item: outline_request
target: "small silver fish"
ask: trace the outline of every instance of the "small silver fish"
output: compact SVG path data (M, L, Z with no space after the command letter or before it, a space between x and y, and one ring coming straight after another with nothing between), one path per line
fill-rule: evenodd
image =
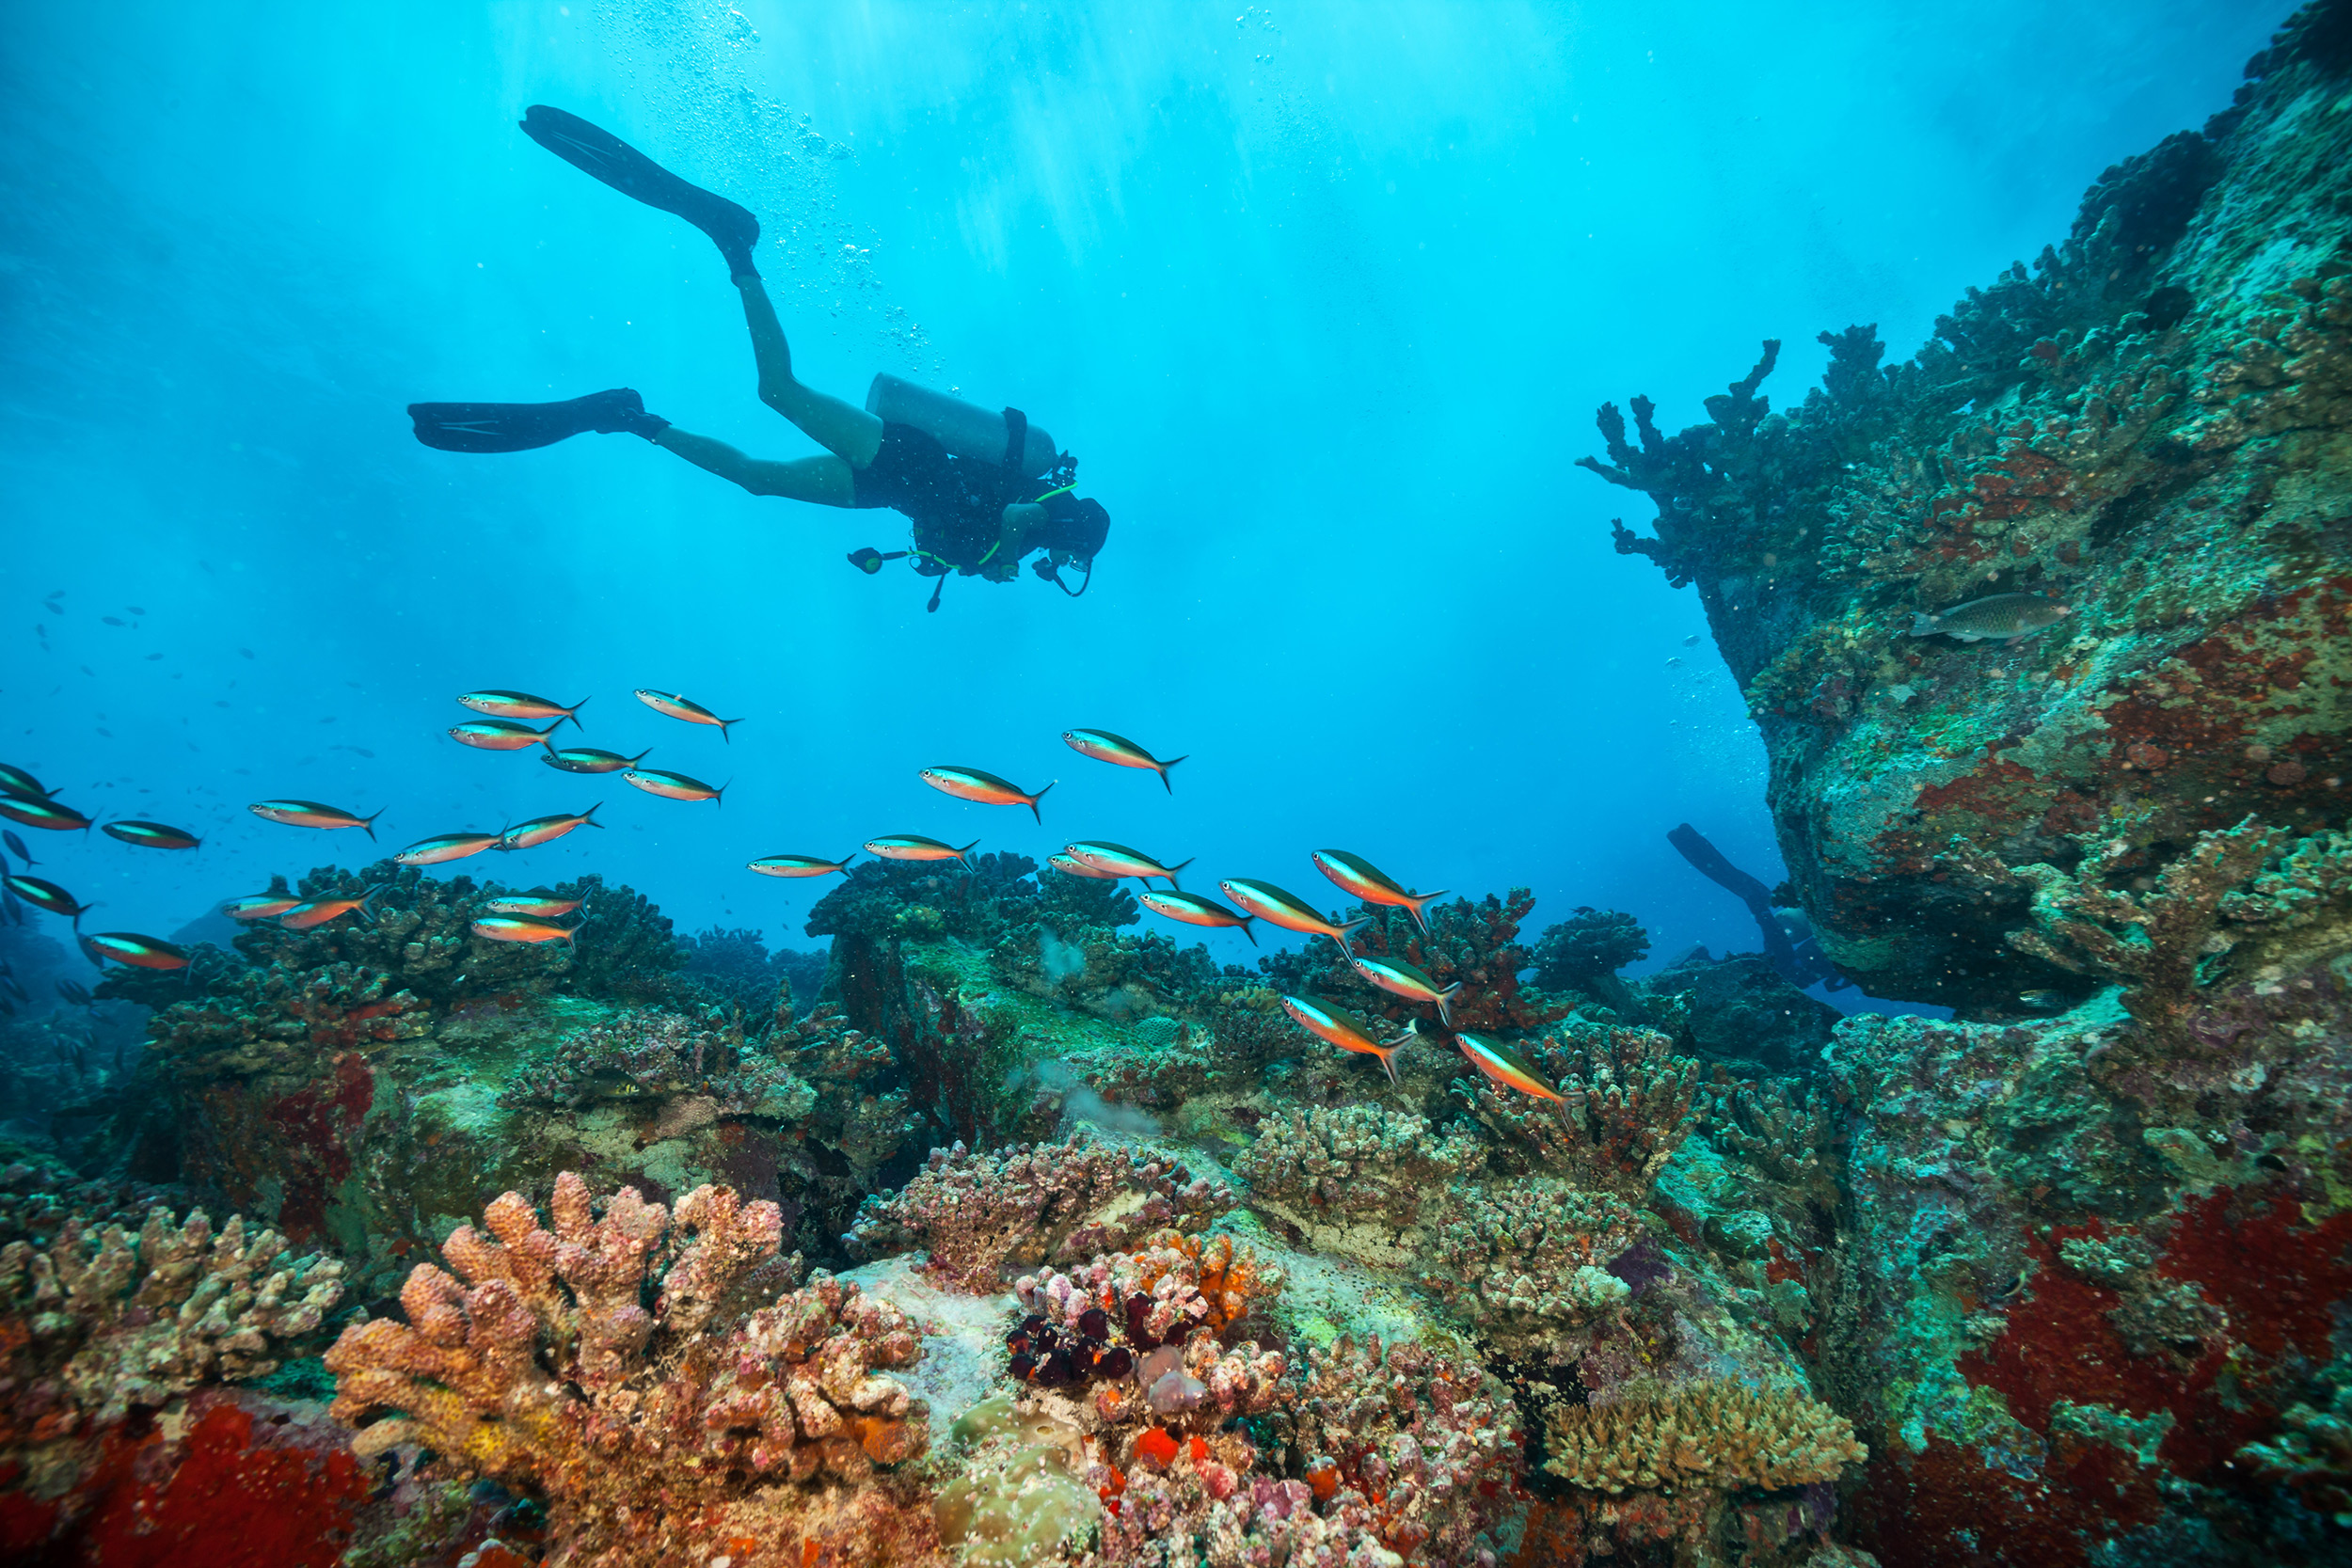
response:
M1992 639L2011 643L2043 631L2072 612L2071 607L2034 594L2000 594L1970 601L1938 613L1915 612L1915 620L1909 635L1915 637L1946 635L1964 643Z

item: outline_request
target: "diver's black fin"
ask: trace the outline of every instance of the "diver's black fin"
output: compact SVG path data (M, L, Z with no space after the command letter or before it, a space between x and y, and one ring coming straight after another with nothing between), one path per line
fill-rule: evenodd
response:
M443 451L482 453L538 449L586 432L651 434L666 423L644 412L640 395L630 388L616 388L566 401L542 404L421 403L407 405L419 441Z
M544 148L606 184L644 203L686 219L711 238L728 261L732 277L757 277L753 256L760 233L756 217L741 205L684 181L607 131L563 110L545 105L530 105L519 127Z

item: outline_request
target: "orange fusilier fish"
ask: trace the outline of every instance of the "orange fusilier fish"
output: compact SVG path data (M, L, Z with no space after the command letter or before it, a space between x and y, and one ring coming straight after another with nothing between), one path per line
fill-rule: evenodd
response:
M766 876L787 879L818 877L844 872L853 856L846 856L837 861L829 861L818 857L792 854L776 854L747 863L747 868Z
M50 794L29 771L9 765L0 764L0 794L33 799L44 799Z
M158 823L134 819L126 819L103 824L102 831L118 840L137 846L165 849L193 849L200 847L200 839L183 831Z
M486 916L473 922L469 928L473 934L494 941L536 943L560 942L570 944L574 938L574 929L534 919L504 916Z
M294 800L281 800L255 803L247 807L253 814L274 822L324 830L363 828L373 840L373 821L382 815L382 810L366 817L360 817L334 807L316 802Z
M1027 805L1041 825L1038 802L1054 785L1054 782L1033 793L1025 793L1005 779L980 769L955 766L920 768L919 775L924 782L956 798L981 803L1015 803Z
M559 721L543 731L533 729L528 725L501 720L483 720L453 726L447 733L460 743L479 749L510 752L543 744L563 721Z
M24 825L55 831L87 831L93 825L92 820L79 812L46 798L0 795L0 816Z
M0 885L19 898L49 912L69 918L77 923L81 915L96 905L80 903L63 888L47 880L21 874L11 874L0 878Z
M1426 935L1429 927L1424 906L1444 895L1445 889L1425 895L1411 893L1361 858L1342 850L1314 850L1311 856L1314 863L1330 880L1366 905L1406 908L1418 927Z
M666 799L693 802L711 800L723 804L721 798L726 785L714 787L685 774L667 770L631 768L624 774L625 780L635 787Z
M275 917L293 908L300 900L294 896L264 894L239 898L222 906L221 912L237 921L248 922Z
M1403 1042L1385 1043L1377 1039L1364 1022L1335 1004L1322 999L1305 999L1285 994L1279 998L1287 1014L1313 1035L1343 1050L1375 1056L1393 1084L1398 1080L1392 1059Z
M2011 643L2042 632L2072 612L2071 607L2040 594L2012 593L1985 596L1936 613L1915 612L1911 637L1947 635L1963 643L1991 639Z
M718 718L711 710L678 694L660 692L649 689L638 689L634 693L640 701L662 714L684 721L720 728L723 740L730 740L729 727L742 719L725 720Z
M1172 888L1179 886L1176 876L1197 857L1190 857L1171 867L1134 848L1106 841L1083 841L1065 845L1065 853L1100 872L1120 878L1132 877L1148 881L1152 877L1165 879Z
M1204 897L1172 889L1155 891L1147 889L1138 894L1138 899L1144 906L1168 918L1198 927L1218 928L1225 927L1239 928L1256 946L1256 939L1249 927L1254 916L1241 913Z
M580 814L555 814L532 819L509 829L501 837L497 847L509 851L533 847L563 836L584 825L602 829L602 825L593 820L595 811L601 807L599 802ZM702 797L678 797L697 800Z
M419 842L395 854L392 858L397 863L407 865L436 864L469 857L501 844L503 834L498 833L459 832L437 835Z
M533 694L500 689L486 689L464 694L455 699L463 705L474 711L502 719L516 720L552 719L558 721L549 726L549 732L566 719L581 729L576 713L589 699L585 698L568 706Z
M544 764L565 771L585 774L602 774L626 770L638 763L650 752L651 747L632 757L593 748L554 749L550 741L541 760Z
M278 925L287 929L307 930L328 923L362 906L373 894L371 889L368 894L358 896L313 897L294 904L278 915Z
M1436 1005L1441 1020L1451 1028L1450 1003L1461 988L1460 980L1441 988L1421 969L1397 958L1351 956L1351 963L1369 983L1410 1001Z
M163 971L185 969L191 960L185 951L160 939L131 932L83 934L78 941L87 957L101 966L108 959L129 966Z
M1353 957L1346 939L1353 931L1372 922L1369 915L1335 924L1304 900L1270 883L1248 879L1230 879L1220 882L1220 887L1238 907L1277 927L1303 934L1327 936L1340 945L1343 954Z
M914 862L927 862L955 859L970 868L969 855L980 841L957 848L935 839L914 834L884 835L865 843L864 849L879 858Z
M550 920L572 912L580 907L580 899L564 899L548 895L497 895L485 900L482 908L493 913L524 916Z
M1172 784L1168 778L1168 770L1187 758L1184 756L1164 760L1158 759L1136 742L1108 731L1094 729L1074 729L1063 733L1062 737L1069 746L1087 756L1122 767L1153 770L1161 777L1165 788L1172 795Z
M1492 1082L1524 1094L1565 1105L1565 1099L1527 1057L1494 1037L1456 1030L1454 1039L1471 1064ZM1406 1032L1419 1036L1418 1018L1408 1023Z
M1088 865L1064 851L1049 854L1048 863L1052 869L1066 875L1087 879L1118 880L1121 879L1119 873L1104 871Z

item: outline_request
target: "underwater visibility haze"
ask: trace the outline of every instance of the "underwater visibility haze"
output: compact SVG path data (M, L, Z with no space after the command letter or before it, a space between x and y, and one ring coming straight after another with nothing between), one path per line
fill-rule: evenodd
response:
M2352 832L2344 789L2352 596L2352 5L1874 7L574 3L28 12L0 46L0 1560L44 1563L1534 1565L2352 1563Z

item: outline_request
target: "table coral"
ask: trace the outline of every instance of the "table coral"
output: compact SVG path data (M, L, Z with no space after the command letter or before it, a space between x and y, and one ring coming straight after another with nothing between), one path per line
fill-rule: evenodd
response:
M1235 1205L1234 1195L1220 1183L1194 1179L1186 1166L1094 1143L1080 1133L1058 1145L1016 1146L993 1153L974 1153L961 1145L932 1150L925 1167L900 1191L869 1197L844 1241L855 1256L869 1258L919 1246L929 1251L930 1270L944 1281L967 1290L993 1290L1007 1262L1073 1261L1119 1248L1165 1227L1197 1230Z
M753 1311L747 1302L773 1294L746 1285L777 1270L781 1216L772 1203L743 1203L725 1188L696 1188L670 1213L624 1188L597 1214L585 1183L569 1171L556 1180L550 1230L520 1195L508 1193L485 1211L488 1235L461 1225L442 1249L453 1275L420 1264L400 1296L408 1322L382 1319L350 1326L326 1356L339 1382L334 1415L362 1427L352 1445L363 1457L419 1443L455 1470L527 1488L547 1500L554 1563L652 1564L743 1547L738 1560L779 1564L814 1560L828 1520L883 1503L856 1490L882 1465L898 1465L925 1449L928 1413L887 1370L919 1355L917 1338L895 1308L827 1275ZM857 1555L869 1559L914 1526L889 1502ZM825 1481L803 1492L785 1484Z
M1868 1449L1854 1438L1853 1424L1820 1402L1793 1389L1754 1390L1736 1384L1717 1382L1677 1387L1650 1398L1630 1399L1600 1407L1555 1406L1547 1426L1547 1472L1579 1488L1609 1492L1750 1487L1775 1489L1837 1481L1846 1465L1866 1462Z

